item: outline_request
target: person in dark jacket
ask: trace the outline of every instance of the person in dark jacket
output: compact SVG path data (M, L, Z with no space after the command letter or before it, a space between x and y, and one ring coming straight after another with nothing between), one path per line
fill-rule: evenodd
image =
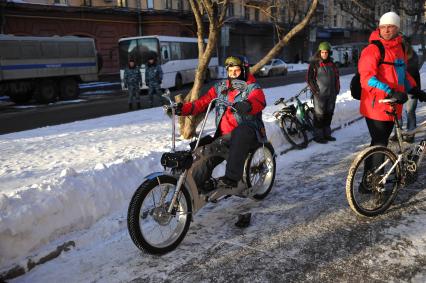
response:
M242 57L231 56L226 59L225 64L228 76L227 79L217 83L204 95L194 102L189 102L177 105L177 114L182 116L202 114L206 110L210 102L217 97L230 102L237 111L233 111L231 107L224 105L223 103L217 102L215 106L216 118L216 132L215 137L221 136L224 140L228 141L229 148L229 152L227 160L225 175L218 179L216 186L208 186L211 188L218 187L229 188L236 187L243 174L244 164L250 150L254 149L265 136L265 131L262 119L262 111L266 105L265 97L263 92L253 75L249 73L249 67ZM247 85L247 89L243 91L232 88L232 80L240 80L245 81ZM211 160L206 166L210 175L214 167L224 160Z
M421 87L421 83L419 70L421 66L418 55L413 49L411 45L411 39L407 37L404 37L404 44L406 51L408 61L407 64L407 69L408 73L412 76L416 83L417 87L412 89L408 93L408 100L405 105L405 109L407 114L407 130L412 130L416 128L416 113L415 113L417 106L418 100L416 95ZM410 143L414 142L414 135L412 136L408 136L404 137L404 140Z
M307 81L311 91L313 93L314 111L314 141L324 144L325 143L336 140L331 134L331 123L334 112L337 94L339 93L340 87L339 72L330 55L331 49L331 45L327 42L321 42L316 53L310 63L307 75Z
M161 66L157 64L157 55L155 54L151 54L148 60L147 65L145 72L145 84L147 85L148 89L148 93L150 101L150 106L153 107L154 103L154 94L160 96L161 98L161 87L163 76L163 72Z
M124 74L124 82L125 86L128 90L128 100L129 110L133 110L133 103L136 102L137 104L137 108L139 109L141 108L140 99L140 87L142 79L141 78L141 74L139 69L136 65L134 58L130 58L128 64L128 68L125 69Z

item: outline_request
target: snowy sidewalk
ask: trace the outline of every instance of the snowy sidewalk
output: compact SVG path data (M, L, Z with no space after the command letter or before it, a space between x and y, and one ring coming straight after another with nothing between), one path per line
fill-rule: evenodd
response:
M134 191L148 173L163 170L158 161L162 152L170 150L170 121L159 108L106 117L0 136L0 272L17 264L25 265L28 256L37 258L65 242L64 236L100 226L102 241L110 241L109 236L126 229L122 217L126 215L127 206ZM281 151L289 147L276 124L272 114L278 107L272 103L280 97L289 97L295 95L305 84L294 84L289 86L265 89L268 105L265 111L264 120L266 121L267 133L277 152ZM358 101L352 100L348 91L348 87L351 76L341 77L342 91L338 98L333 124L334 127L344 125L358 115ZM278 158L279 163L289 160L303 160L327 147L318 147L314 143L305 150L286 154ZM187 142L178 142L179 147L187 146ZM209 129L213 129L213 118L208 125ZM77 247L84 245L84 240L77 243Z
M382 216L371 219L359 219L348 207L344 192L347 170L356 153L368 144L369 137L364 121L360 121L335 133L338 141L324 145L313 143L305 150L290 152L278 159L277 176L274 188L269 196L261 201L237 198L231 198L217 204L209 204L196 215L185 238L175 251L162 256L152 256L141 252L134 247L127 233L125 211L103 219L90 229L63 237L62 241L75 240L76 248L18 278L17 282L188 282L370 282L378 281L389 282L425 282L426 272L423 262L426 258L426 217L425 165L417 183L406 190L402 190L391 209ZM237 213L253 212L251 226L242 230L233 226ZM421 109L422 118L426 118L426 106Z

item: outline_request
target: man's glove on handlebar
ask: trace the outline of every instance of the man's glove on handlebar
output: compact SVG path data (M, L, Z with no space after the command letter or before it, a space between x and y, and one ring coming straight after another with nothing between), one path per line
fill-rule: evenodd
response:
M175 112L175 113L177 116L181 116L182 115L182 111L183 103L180 102L178 103L174 106ZM167 107L166 112L168 116L172 115L172 109L171 107Z
M395 99L397 104L404 104L408 99L407 93L403 92L396 91L393 90L388 94L387 98L390 98Z
M250 112L252 110L252 106L250 102L246 101L238 101L240 102L236 102L232 105L237 111L238 112L242 114L246 114Z

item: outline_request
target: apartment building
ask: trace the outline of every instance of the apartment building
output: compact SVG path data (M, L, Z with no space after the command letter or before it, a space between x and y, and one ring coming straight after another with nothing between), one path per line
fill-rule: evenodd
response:
M0 0L0 32L5 34L50 36L57 35L74 35L91 37L95 39L98 50L104 60L103 73L118 73L118 38L140 35L166 35L192 37L196 37L196 28L188 0L5 0ZM232 0L227 9L227 19L218 43L218 49L221 59L230 54L245 54L251 63L257 62L276 44L281 36L285 34L296 24L302 20L311 2L307 0L292 1L284 0ZM326 40L334 44L338 44L350 41L366 41L370 32L366 24L358 21L354 16L340 8L339 3L343 0L321 0L314 17L307 28L297 34L278 56L289 62L299 59L306 62L319 42ZM392 8L379 1L371 0L375 5L374 13L377 21L380 15ZM402 21L403 30L410 30L413 19L403 16Z
M193 37L196 35L191 12L187 0L169 0L50 0L20 0L16 1L0 1L0 32L5 34L51 36L57 35L62 36L70 35L90 37L95 39L97 49L103 60L102 74L118 73L118 40L123 37L158 34L165 35Z

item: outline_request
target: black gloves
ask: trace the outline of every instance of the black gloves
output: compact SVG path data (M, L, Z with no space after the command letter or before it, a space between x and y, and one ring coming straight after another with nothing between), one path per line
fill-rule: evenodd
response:
M404 104L408 99L407 93L403 92L396 91L392 90L388 95L387 98L391 98L396 100L395 102L398 104Z
M181 116L182 115L182 111L183 103L179 102L173 107L175 109L175 113L177 116ZM172 115L172 108L169 106L164 106L165 111L168 116Z
M426 91L425 93L422 89L421 91L418 87L413 88L415 89L410 90L410 92L408 92L414 96L414 98L416 98L422 102L425 102L426 100Z
M252 106L249 101L246 100L244 101L235 102L232 106L241 114L245 114L249 113L252 109Z

